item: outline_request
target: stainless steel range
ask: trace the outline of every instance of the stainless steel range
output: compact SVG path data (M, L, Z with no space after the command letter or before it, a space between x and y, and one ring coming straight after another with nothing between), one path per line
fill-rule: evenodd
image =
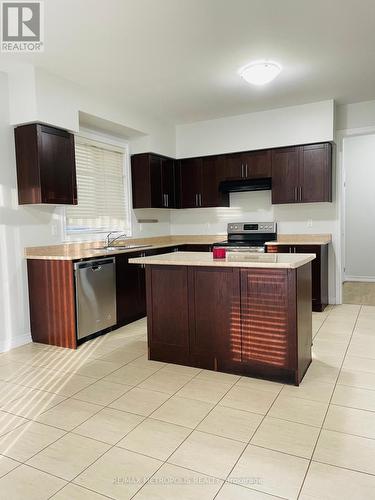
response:
M221 247L226 248L230 251L265 252L266 248L265 243L277 239L277 224L274 222L248 222L242 223L229 223L227 229L227 240L222 242L215 243L213 247Z

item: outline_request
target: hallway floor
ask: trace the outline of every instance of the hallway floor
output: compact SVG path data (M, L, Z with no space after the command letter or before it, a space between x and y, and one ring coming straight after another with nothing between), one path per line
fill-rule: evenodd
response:
M36 344L29 344L0 355L0 498L10 500L73 500L130 499L271 500L276 498L310 500L367 500L374 498L375 484L375 306L341 305L313 315L314 341L314 359L300 387L146 360L146 322L142 320L83 345L76 351Z
M375 283L363 282L352 282L348 281L343 283L343 304L355 304L368 305L375 306Z

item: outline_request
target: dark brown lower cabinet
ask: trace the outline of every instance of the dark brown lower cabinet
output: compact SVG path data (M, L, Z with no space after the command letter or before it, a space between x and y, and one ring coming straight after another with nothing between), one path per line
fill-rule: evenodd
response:
M27 261L28 280L30 315L31 333L33 341L62 347L77 348L76 327L76 318L73 261L35 259Z
M312 261L312 310L315 312L322 312L328 304L328 244L320 245L290 245L279 244L275 245L267 245L267 253L311 253L316 254L316 259Z
M149 359L272 379L299 384L311 361L312 320L311 305L311 265L307 264L297 269L272 269L192 267L146 265Z

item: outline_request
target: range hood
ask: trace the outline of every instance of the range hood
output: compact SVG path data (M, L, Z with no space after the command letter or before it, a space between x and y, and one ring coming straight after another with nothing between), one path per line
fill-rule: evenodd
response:
M230 180L222 181L219 185L219 191L224 192L240 192L251 191L270 190L272 186L271 178L259 178L255 179L246 179Z

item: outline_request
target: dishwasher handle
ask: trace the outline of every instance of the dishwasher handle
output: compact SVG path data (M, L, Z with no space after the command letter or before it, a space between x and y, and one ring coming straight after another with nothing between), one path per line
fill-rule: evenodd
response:
M74 265L74 269L75 271L81 269L87 268L91 268L91 271L96 272L96 271L100 271L104 265L113 264L115 263L115 259L116 258L112 257L110 258L98 259L85 261L81 262L76 262Z

